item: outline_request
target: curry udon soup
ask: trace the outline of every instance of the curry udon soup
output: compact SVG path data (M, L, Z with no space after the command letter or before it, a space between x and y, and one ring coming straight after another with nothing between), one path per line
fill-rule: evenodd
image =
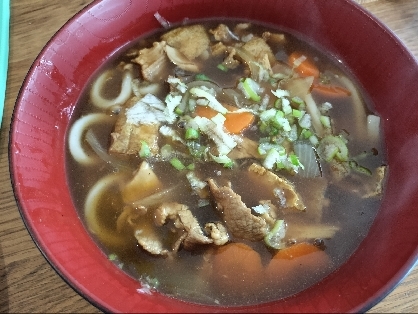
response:
M352 79L332 57L290 34L248 23L230 22L223 24L206 22L178 26L139 40L106 64L88 88L75 112L68 139L68 173L74 201L87 228L100 247L116 265L141 282L145 292L156 291L185 300L204 304L241 305L270 301L294 294L316 283L344 262L363 239L377 212L383 189L385 169L379 117L373 114Z

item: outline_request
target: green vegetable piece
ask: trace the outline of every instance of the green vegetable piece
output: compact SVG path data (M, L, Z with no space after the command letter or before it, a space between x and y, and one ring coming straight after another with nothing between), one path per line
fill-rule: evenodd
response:
M141 147L139 152L139 156L142 158L146 158L150 156L151 154L151 152L148 143L144 142L146 141L141 140Z
M198 130L197 130L193 128L187 128L185 134L185 139L188 140L197 139L199 138L199 134Z
M251 80L250 78L246 78L243 82L243 87L245 91L248 95L250 99L257 102L261 100L261 98L253 88L252 83L251 85Z
M292 109L292 113L293 117L298 118L300 118L302 116L302 112L301 111L296 109Z
M190 164L186 167L188 170L195 170L195 165L196 164L192 163Z
M282 100L283 99L279 98L274 102L274 107L278 109L280 109L282 105Z
M322 116L324 115L320 116L320 121L322 125L326 128L331 128L331 122L330 117L326 116Z
M108 259L111 261L115 261L117 259L117 255L114 253L112 253L108 255Z
M286 224L284 220L277 220L274 225L271 231L267 233L265 237L264 236L264 241L267 246L272 248L275 249L281 249L285 247L285 243L283 241L286 231Z
M317 151L320 157L326 161L330 161L335 158L339 161L348 161L348 149L345 143L341 137L337 136L328 135L321 140L318 147Z
M290 162L295 166L301 166L301 164L297 155L293 154L290 154L289 157Z
M299 98L301 97L296 96L292 98L291 101L299 106L302 105L304 105L305 104L303 100L304 99Z
M218 64L217 67L219 69L222 71L227 72L228 70L228 68L223 64Z
M372 175L372 171L365 167L360 165L355 161L351 160L353 161L349 161L349 164L350 168L357 172L365 175L370 176Z
M206 75L202 73L197 74L195 76L195 80L200 81L210 81L210 78Z
M175 169L180 170L184 170L186 168L184 164L177 158L172 158L170 161L170 163Z
M182 111L179 107L176 107L174 111L175 114L179 115L183 115L184 111L183 113L183 109Z

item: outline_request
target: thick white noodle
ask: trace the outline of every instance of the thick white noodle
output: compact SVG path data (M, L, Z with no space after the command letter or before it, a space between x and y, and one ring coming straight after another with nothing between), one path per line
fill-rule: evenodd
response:
M132 88L132 84L133 78L132 74L131 67L127 66L125 68L121 85L121 89L119 94L116 98L112 99L107 99L102 97L101 92L106 81L113 70L111 69L104 72L99 76L93 84L90 95L92 103L97 107L101 109L107 109L113 106L123 105L130 97L133 91Z
M92 156L87 154L83 147L82 140L83 142L83 136L86 130L92 125L98 123L110 123L113 119L109 116L103 113L93 113L88 115L87 115L80 118L73 124L70 130L68 144L69 142L69 149L72 156L78 163L85 165L89 165L94 164L97 160L96 155Z
M104 193L109 190L113 186L121 184L122 180L124 179L124 175L120 173L112 173L98 180L92 187L89 191L86 198L84 208L84 213L86 220L88 228L91 232L97 235L101 240L107 244L116 245L122 241L121 236L117 236L116 231L109 230L100 224L98 218L98 213L97 211L99 202Z

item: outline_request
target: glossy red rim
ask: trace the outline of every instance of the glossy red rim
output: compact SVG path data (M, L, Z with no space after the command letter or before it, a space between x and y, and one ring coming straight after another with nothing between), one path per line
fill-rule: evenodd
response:
M41 52L33 64L19 94L12 120L9 149L10 169L14 191L23 220L38 247L58 273L77 291L95 305L107 312L183 312L236 311L259 312L352 312L365 311L379 301L397 285L413 266L417 258L418 237L415 224L418 219L418 171L415 166L415 160L418 155L418 115L415 111L418 104L418 64L397 38L384 26L350 0L329 1L281 0L161 0L155 1L103 0L92 3L62 27ZM157 11L170 22L179 22L184 18L197 19L211 17L243 18L278 25L298 33L328 50L348 67L366 91L382 118L387 146L389 175L385 196L379 213L368 235L347 263L316 285L291 297L271 303L248 307L226 308L203 306L179 301L156 293L149 295L137 293L141 285L115 267L91 240L75 211L67 184L65 168L65 140L68 124L83 87L99 66L124 45L159 26L153 15Z

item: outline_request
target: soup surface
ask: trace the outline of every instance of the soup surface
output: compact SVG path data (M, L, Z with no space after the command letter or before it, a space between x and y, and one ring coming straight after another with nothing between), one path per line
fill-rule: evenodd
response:
M74 201L82 220L103 252L119 267L142 283L139 293L159 292L188 301L216 305L247 305L284 298L313 285L342 264L353 252L366 234L377 212L382 193L386 169L378 116L373 113L355 83L341 65L326 53L288 33L251 23L235 21L205 21L169 28L140 39L122 51L105 65L87 88L75 111L68 139L68 175Z

